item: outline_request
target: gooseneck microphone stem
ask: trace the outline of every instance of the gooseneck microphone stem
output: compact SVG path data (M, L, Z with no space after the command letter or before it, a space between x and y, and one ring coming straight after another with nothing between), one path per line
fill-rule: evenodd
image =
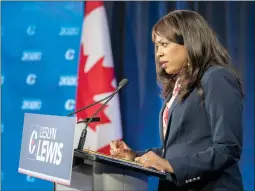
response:
M73 115L81 111L93 106L99 103L100 102L101 102L109 98L110 97L112 96L110 95L106 97L91 104L81 108L67 115L68 117Z
M79 142L78 146L78 150L82 151L84 147L87 133L87 129L89 124L93 119L103 108L111 99L120 89L119 87L117 90L117 91L114 92L114 95L113 93L105 103L104 101L104 103L93 115L87 122L85 125L85 127L82 131L82 132Z
M89 124L94 118L103 108L113 97L116 93L118 93L121 88L125 86L128 82L128 81L129 80L125 79L123 80L119 83L119 87L115 90L116 91L105 99L109 98L108 99L108 100L102 104L102 105L93 115L87 122L85 125L84 129L82 131L79 142L77 150L78 149L79 151L83 151L84 146L86 138L87 133L87 129Z

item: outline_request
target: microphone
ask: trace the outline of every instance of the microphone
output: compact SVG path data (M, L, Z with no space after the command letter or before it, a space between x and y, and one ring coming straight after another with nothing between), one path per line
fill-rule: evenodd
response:
M79 109L73 112L68 114L67 117L69 117L77 113L93 106L99 103L100 102L104 101L105 100L111 96L112 95L110 95L106 97L93 103ZM95 117L91 122L99 122L100 120L100 118L99 117ZM77 124L86 122L91 118L87 118L81 121L78 121Z
M67 115L68 117L73 115L77 113L93 106L111 97L112 95L112 94L104 98L93 103L79 109L75 111L70 113ZM118 88L120 88L128 83L128 80L127 79L123 79L119 84ZM100 120L100 118L98 117L94 117L92 121L89 122L99 122ZM79 121L78 120L77 124L81 123L88 122L88 120L91 118L86 118L85 120Z
M79 112L91 107L99 103L100 102L101 102L109 98L111 95L110 95L106 97L93 103L79 109L67 115L67 116L71 116Z
M89 118L81 134L78 146L78 150L82 151L84 146L87 133L87 129L88 125L95 117L103 108L114 96L117 92L118 93L121 88L128 84L128 79L123 79L119 84L117 89L109 96L104 99L107 99L107 101L103 103L101 107Z

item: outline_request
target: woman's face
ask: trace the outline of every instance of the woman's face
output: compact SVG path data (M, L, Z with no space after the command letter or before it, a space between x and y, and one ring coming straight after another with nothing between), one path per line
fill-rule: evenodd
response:
M156 51L156 55L158 59L160 65L165 69L166 73L171 74L175 74L181 71L182 67L188 62L187 52L186 48L182 45L177 44L173 42L169 41L165 38L158 35L157 34L155 39Z

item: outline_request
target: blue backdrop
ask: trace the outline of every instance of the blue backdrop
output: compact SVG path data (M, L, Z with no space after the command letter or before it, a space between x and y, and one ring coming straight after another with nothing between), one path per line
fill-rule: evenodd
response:
M28 112L59 115L65 115L74 109L75 104L76 78L78 63L78 54L80 46L80 39L83 16L83 2L2 2L2 13L1 88L2 98L1 103L2 151L2 190L52 190L52 183L17 173L24 112ZM203 15L216 31L221 41L229 50L235 65L242 72L246 94L244 108L244 148L241 163L243 177L246 190L254 190L254 76L255 30L254 25L255 21L255 2L249 2L109 2L105 2L111 36L116 75L118 80L127 77L131 83L120 93L122 119L123 123L124 139L134 150L141 150L153 146L159 146L158 123L158 115L161 105L156 79L153 50L153 45L151 41L151 28L158 19L169 11L176 9L189 9L197 11ZM157 179L152 179L150 185L152 189L156 188Z

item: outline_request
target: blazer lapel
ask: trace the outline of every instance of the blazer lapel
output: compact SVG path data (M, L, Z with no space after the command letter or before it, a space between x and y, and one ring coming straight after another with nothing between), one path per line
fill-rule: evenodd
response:
M172 95L172 93L169 94L169 95L165 100L160 112L159 117L159 126L160 136L162 143L163 144L164 144L163 129L163 113L167 103L170 99Z
M171 132L170 124L169 124L171 120L171 117L172 113L178 102L178 98L176 97L173 102L169 110L168 118L167 125L168 129L167 127L166 136L164 140L163 138L164 142L163 143L165 144L169 137L168 138L169 134L170 130Z

